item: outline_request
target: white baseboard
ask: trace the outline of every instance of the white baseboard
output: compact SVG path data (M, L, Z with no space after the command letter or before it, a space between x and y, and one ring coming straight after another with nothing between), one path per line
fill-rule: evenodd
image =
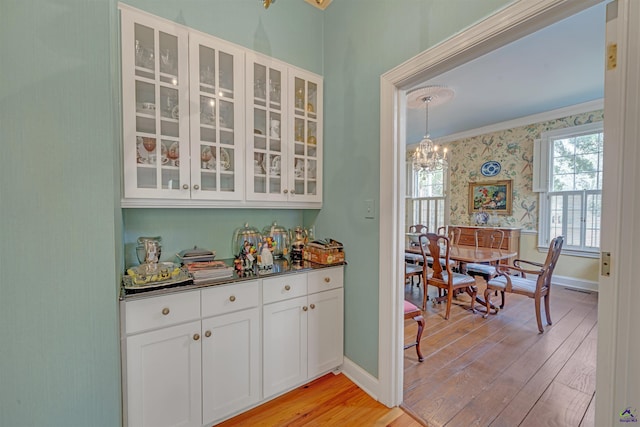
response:
M346 376L374 399L378 401L380 383L378 379L374 377L369 373L346 357L344 357L342 368L342 373L346 375Z
M552 278L552 284L556 286L560 286L569 288L591 292L598 292L598 282L589 281L570 277L566 276L559 276L554 274Z

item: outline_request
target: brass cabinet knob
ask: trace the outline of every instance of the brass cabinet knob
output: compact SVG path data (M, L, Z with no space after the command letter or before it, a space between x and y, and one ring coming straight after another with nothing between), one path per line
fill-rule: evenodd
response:
M199 185L196 184L196 186L195 184L193 188L196 190L198 190L200 188Z
M164 315L168 315L170 313L170 309L167 307L166 307L162 309L162 314Z
M232 295L229 297L229 301L234 302L236 299L237 298L233 295Z
M193 337L194 341L198 341L200 339L200 335L196 333L196 334L193 335Z
M183 184L182 188L186 190L189 188L187 184Z
M315 309L315 304L310 304L310 308L313 309Z
M293 196L294 195L296 194L295 191L295 190L291 190L290 192Z
M306 306L304 306L302 307L303 311L307 311L308 309L308 307Z
M290 285L285 285L284 289L287 291L289 291L291 289Z
M284 194L287 194L288 192L287 188L286 190L285 188L283 191Z
M324 280L326 283L330 283L331 279L330 277L325 277Z
M211 331L207 330L205 333L205 337L211 337L212 334Z

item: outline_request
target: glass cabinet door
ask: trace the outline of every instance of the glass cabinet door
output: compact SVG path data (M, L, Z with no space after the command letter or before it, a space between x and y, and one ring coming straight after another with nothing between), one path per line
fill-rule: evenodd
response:
M159 22L147 16L128 9L122 9L122 54L124 177L125 198L159 198L189 198L189 165L180 163L180 153L188 154L189 150L188 100L188 79L187 70L188 36L184 29Z
M250 55L247 61L247 107L246 111L248 140L247 145L248 151L246 167L248 179L247 186L247 198L254 200L286 200L288 191L287 184L287 161L286 140L287 126L285 102L286 98L286 69L277 62L258 55Z
M190 89L191 115L191 167L192 199L211 199L238 200L243 198L244 175L243 170L244 148L244 135L242 107L244 101L243 68L243 52L234 47L205 36L191 33L189 43L189 53L191 85Z
M290 90L293 108L291 109L293 119L290 124L292 137L290 141L290 147L289 166L291 171L289 189L291 201L322 201L322 167L321 163L322 141L322 81L319 76L295 70L290 77Z

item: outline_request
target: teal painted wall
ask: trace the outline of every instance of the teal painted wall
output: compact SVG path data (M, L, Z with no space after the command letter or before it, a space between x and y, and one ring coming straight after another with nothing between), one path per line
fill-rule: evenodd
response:
M117 236L121 221L115 204L117 183L114 143L117 137L112 80L112 21L115 17L115 2L75 0L1 0L0 5L0 367L0 425L9 427L28 426L116 426L120 424L119 337L117 310L117 276L120 240Z
M399 1L377 0L334 0L325 12L324 67L325 86L324 175L324 207L315 218L317 235L336 235L343 241L349 263L346 269L345 288L345 355L376 377L378 373L378 288L379 220L364 218L364 200L375 200L377 213L381 204L391 202L378 200L379 190L380 138L379 134L380 76L394 67L472 24L508 3L508 0L405 0Z
M323 13L298 0L280 0L266 12L256 0L140 0L128 2L133 6L201 30L318 73L325 75L325 206L322 211L170 210L120 210L119 144L120 138L117 43L118 33L116 0L1 0L0 5L0 160L0 426L116 426L121 423L117 291L125 259L131 259L130 245L139 235L160 234L165 240L165 252L170 253L191 243L214 246L222 255L230 243L232 230L246 220L261 227L276 219L285 226L316 223L316 235L337 237L346 244L348 261L345 306L347 357L377 376L378 260L378 220L364 220L362 200L377 198L379 174L379 75L491 12L507 0L408 0L391 2L379 0L337 0Z

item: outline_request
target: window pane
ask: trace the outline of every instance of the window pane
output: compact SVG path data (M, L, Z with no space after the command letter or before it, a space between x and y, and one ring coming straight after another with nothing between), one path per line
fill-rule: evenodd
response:
M580 240L582 223L581 219L582 217L582 196L577 194L567 196L567 209L566 218L567 216L566 243L569 246L581 246L581 238Z
M550 232L549 236L548 241L549 242L554 238L562 234L563 222L563 195L557 196L550 196Z
M599 248L600 244L600 230L601 208L601 193L597 194L588 194L586 200L586 221L585 246L593 248Z

